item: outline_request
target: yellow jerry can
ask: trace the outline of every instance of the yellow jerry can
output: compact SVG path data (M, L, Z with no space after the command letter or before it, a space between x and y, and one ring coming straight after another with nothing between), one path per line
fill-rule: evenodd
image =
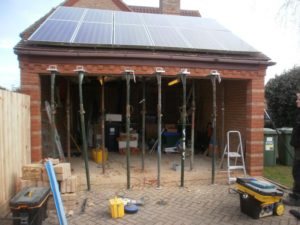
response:
M97 163L103 163L103 151L100 147L99 149L93 149L92 152L92 156L93 160ZM104 154L105 152L104 157L105 157L104 159L104 163L107 160L108 154L107 150L105 148Z
M112 218L120 218L124 216L124 205L123 201L119 198L115 197L115 198L109 200L111 213Z

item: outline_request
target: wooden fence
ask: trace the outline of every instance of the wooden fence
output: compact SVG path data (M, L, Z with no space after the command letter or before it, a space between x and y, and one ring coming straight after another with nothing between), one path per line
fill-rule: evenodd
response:
M0 90L0 218L7 210L9 199L16 193L16 188L17 178L21 176L22 166L31 162L30 123L30 97L22 94Z

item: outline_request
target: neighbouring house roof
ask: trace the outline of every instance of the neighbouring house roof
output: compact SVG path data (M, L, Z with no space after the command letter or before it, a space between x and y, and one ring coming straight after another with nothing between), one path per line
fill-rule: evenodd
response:
M122 1L120 0L66 0L65 3L63 3L64 6L79 7L86 7L90 8L92 6L96 8L108 9L126 11L132 11L129 6Z
M115 4L120 10L125 11L131 11L135 12L148 13L161 14L163 13L161 8L159 7L152 7L138 6L128 5L121 0L111 0L113 4ZM187 16L194 16L198 17L201 16L198 10L180 10L180 15ZM76 2L77 3L81 0L68 0L62 5L67 6L76 6Z

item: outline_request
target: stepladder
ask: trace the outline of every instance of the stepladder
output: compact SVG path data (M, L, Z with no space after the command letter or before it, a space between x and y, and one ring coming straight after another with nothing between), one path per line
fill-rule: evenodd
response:
M243 147L241 135L239 131L233 130L231 130L227 132L226 136L227 142L224 149L220 163L220 168L223 168L224 161L226 160L227 162L227 167L228 183L230 184L236 181L236 177L233 176L234 171L239 172L237 171L242 171L245 177L247 176L246 171L245 164Z

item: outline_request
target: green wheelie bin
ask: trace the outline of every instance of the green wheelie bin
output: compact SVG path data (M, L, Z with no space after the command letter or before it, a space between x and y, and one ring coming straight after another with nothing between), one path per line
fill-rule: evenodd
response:
M272 129L268 128L264 128L264 166L275 166L276 164L276 160L278 153L278 137L276 131Z
M279 160L280 164L290 166L294 165L293 164L294 153L294 149L290 144L291 136L293 128L282 127L284 128L278 128L278 130L280 134L278 151L279 149Z

